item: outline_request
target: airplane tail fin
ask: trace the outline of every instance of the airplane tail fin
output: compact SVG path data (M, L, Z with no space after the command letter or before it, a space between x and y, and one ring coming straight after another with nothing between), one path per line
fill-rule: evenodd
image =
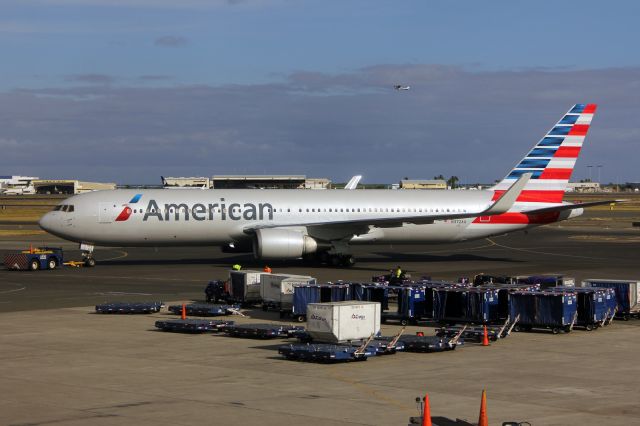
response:
M575 104L562 118L533 148L515 167L504 179L492 188L495 192L494 199L498 199L516 180L526 173L533 174L515 203L519 204L526 203L561 203L568 183L584 140L597 107L597 104Z

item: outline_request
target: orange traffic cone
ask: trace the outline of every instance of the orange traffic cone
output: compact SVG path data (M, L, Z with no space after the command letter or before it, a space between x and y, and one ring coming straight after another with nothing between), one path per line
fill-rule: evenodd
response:
M181 315L181 319L184 320L186 319L186 306L183 302L182 306Z
M483 389L482 394L480 412L479 417L478 426L488 426L488 420L486 404L486 390Z
M33 254L34 252L32 244L30 244L29 251L30 254Z
M489 342L487 328L485 324L484 326L483 333L483 337L482 346L489 346Z
M418 331L417 333L416 331L416 336L422 337L424 336L424 332Z
M424 403L423 413L422 426L432 426L432 424L430 412L430 407L428 394L425 394Z

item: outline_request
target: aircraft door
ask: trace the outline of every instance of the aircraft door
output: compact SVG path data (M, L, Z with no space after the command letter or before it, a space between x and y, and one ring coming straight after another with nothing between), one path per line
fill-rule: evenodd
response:
M99 202L99 210L98 219L99 223L111 223L115 218L117 214L116 204L113 202Z

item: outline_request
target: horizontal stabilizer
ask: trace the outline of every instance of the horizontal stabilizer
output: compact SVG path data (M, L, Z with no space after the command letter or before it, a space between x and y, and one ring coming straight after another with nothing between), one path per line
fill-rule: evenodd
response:
M602 200L604 201L599 201L580 203L570 204L570 203L549 207L532 210L527 210L522 213L531 214L554 212L584 208L602 205L606 205L610 204L627 202L629 200Z
M524 173L519 177L517 181L510 186L509 189L504 192L489 209L482 213L482 216L498 215L509 211L514 204L529 181L533 173Z

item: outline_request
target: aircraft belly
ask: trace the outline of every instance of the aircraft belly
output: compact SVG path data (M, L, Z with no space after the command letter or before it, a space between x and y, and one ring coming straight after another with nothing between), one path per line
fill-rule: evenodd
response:
M367 234L356 237L351 240L351 244L389 243L394 244L433 243L438 243L453 242L463 240L465 228L468 224L465 220L459 220L457 221L437 221L432 224L422 225L406 224L401 227L385 228L374 228Z

